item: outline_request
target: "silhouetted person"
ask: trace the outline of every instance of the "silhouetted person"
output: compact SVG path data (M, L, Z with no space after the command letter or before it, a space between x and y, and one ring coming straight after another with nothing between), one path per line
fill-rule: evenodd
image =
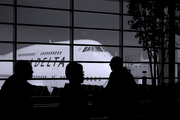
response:
M60 96L60 109L61 113L60 113L63 120L85 120L89 119L88 113L89 115L88 108L88 100L86 92L82 89L81 84L82 83L84 78L83 79L84 74L83 71L83 67L82 65L77 63L78 62L71 62L67 65L65 73L68 80L69 80L69 84L66 84L63 90L63 92Z
M33 86L27 82L27 80L32 78L33 71L32 68L31 64L27 61L19 60L15 65L14 70L15 74L14 74L7 79L4 83L1 89L1 99L0 97L1 104L0 110L1 108L1 115L3 115L4 119L12 118L15 119L15 118L20 119L26 119L26 117L28 118L33 114L31 114L33 106L33 105L30 98L32 89L33 89ZM29 116L26 115L31 115Z
M119 57L113 57L110 62L110 67L112 71L110 74L109 79L109 81L105 89L105 98L104 98L106 103L105 104L106 108L105 110L107 114L107 116L114 120L119 119L124 119L122 120L131 119L128 117L132 116L132 111L133 105L132 107L131 101L134 100L136 89L137 91L137 87L136 84L132 75L127 69L128 68L123 67L123 62L121 58Z

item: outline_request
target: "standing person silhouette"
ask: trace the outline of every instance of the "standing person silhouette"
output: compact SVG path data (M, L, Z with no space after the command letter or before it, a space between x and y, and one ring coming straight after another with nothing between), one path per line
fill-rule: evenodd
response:
M89 118L88 113L89 115L88 108L88 96L84 90L81 86L81 82L82 84L84 79L83 67L82 65L77 63L78 62L71 62L67 65L65 73L68 80L69 80L69 84L66 84L64 88L63 92L60 97L61 97L60 104L61 118L62 116L63 120L77 120L75 119L82 120L88 120Z
M128 120L130 119L129 116L132 116L132 112L135 112L130 110L132 110L131 102L134 98L137 88L136 84L132 75L127 69L128 68L123 67L123 62L121 58L119 57L113 57L110 62L110 67L112 71L110 74L109 79L109 81L105 89L105 93L106 109L108 117L111 117L109 118L114 120L119 119Z
M27 80L32 78L33 71L32 68L31 64L27 61L21 60L16 62L14 69L15 74L14 74L7 79L4 83L1 89L1 110L3 117L7 119L9 117L15 119L15 118L20 119L26 119L27 115L31 114L33 106L33 105L30 98L32 94L31 93L33 89L33 85L29 84L27 81ZM28 117L29 119L29 116Z

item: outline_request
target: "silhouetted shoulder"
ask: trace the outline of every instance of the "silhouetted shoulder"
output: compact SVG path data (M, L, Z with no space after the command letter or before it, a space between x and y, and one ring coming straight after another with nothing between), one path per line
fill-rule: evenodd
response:
M33 71L32 68L31 64L27 61L21 60L15 64L14 70L15 74L14 74L7 79L2 86L1 91L1 110L3 110L3 113L8 114L9 116L13 115L15 120L17 116L18 119L20 119L22 115L24 116L28 115L31 111L33 107L33 105L31 99L33 87L34 86L30 84L26 81L32 78Z
M123 75L129 78L133 79L134 78L132 74L130 73L126 67L122 67L122 71Z
M1 95L5 96L3 95L10 95L7 93L12 92L14 92L12 91L15 87L16 83L16 77L17 76L13 75L11 76L6 80L5 81L3 85L2 86L1 91ZM12 93L10 94L14 95Z

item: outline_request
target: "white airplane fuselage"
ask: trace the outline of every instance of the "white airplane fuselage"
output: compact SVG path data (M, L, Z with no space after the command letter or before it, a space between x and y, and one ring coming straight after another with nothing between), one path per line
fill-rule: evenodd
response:
M68 41L65 41L61 42L56 42L55 41L56 45L33 45L19 49L17 51L17 60L28 60L32 61L32 65L34 73L33 72L33 77L34 79L39 78L51 78L51 80L30 80L29 82L32 84L37 85L48 86L49 91L53 87L63 87L64 83L69 82L66 80L52 80L52 78L65 78L65 70L66 66L70 60L70 49L68 45L64 45L62 44L67 44L70 42ZM88 46L74 46L73 51L74 61L110 61L112 57L112 55L101 47L99 42L92 40L76 40L75 39L74 44L92 44ZM84 75L85 78L107 78L109 75L111 71L110 70L109 63L95 63L78 62L83 65ZM13 65L11 62L2 62L4 63L0 63L0 68L5 68L0 70L0 78L6 78L11 75L12 75L12 71ZM97 84L102 85L106 82L105 81L101 83L96 81L92 82L92 81L85 80L83 84ZM12 54L13 54L11 51L10 53L3 55L0 56L0 59L4 59L5 60L9 59Z

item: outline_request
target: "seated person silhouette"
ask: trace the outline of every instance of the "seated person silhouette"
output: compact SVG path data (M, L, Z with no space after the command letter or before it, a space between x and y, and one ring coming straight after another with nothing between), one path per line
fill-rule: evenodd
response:
M19 60L15 65L14 70L15 74L14 74L7 79L4 83L1 89L1 109L5 118L9 117L21 119L21 117L27 117L26 115L30 114L33 107L33 105L30 98L31 97L31 93L33 89L33 85L29 84L27 81L27 80L32 78L33 71L32 68L31 64L27 61Z
M105 89L105 99L104 97L106 104L107 116L111 118L112 119L129 119L128 116L132 116L131 108L131 101L134 100L135 94L137 90L137 88L136 84L132 75L127 69L126 67L123 67L123 62L121 58L119 57L113 57L110 62L110 67L112 71L110 74L109 79L109 81Z
M81 86L81 83L83 83L84 76L83 71L83 67L82 65L77 63L78 62L70 62L67 66L65 72L66 76L69 81L69 84L66 84L61 95L60 96L60 105L61 116L63 120L73 120L77 119L80 120L85 120L89 119L88 114L88 97L86 93Z

